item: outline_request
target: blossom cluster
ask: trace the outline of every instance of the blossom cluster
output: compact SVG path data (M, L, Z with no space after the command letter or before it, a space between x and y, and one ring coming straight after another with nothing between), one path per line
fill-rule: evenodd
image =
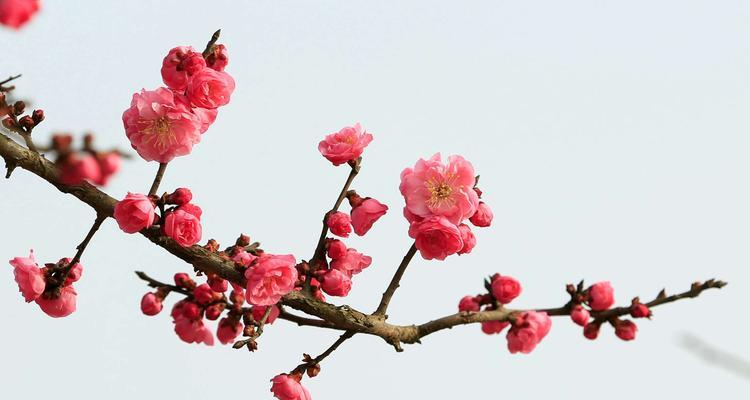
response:
M410 223L409 236L415 239L415 245L424 259L442 260L453 254L465 254L471 252L476 244L476 239L471 229L465 222L467 220L477 227L489 227L494 216L488 206L480 200L482 193L476 186L477 181L472 164L459 155L450 156L444 164L439 153L426 160L420 158L413 168L405 168L401 174L401 183L399 188L405 200L404 216Z
M93 135L87 134L84 138L84 147L80 150L73 149L73 136L69 134L55 134L52 138L50 149L56 153L55 163L59 170L61 183L72 185L76 185L85 181L95 185L102 186L106 185L109 181L121 168L121 155L118 150L102 151L96 150L93 146Z
M83 267L79 262L71 265L72 259L64 258L55 263L47 264L43 267L38 266L32 250L28 257L16 257L9 261L10 265L14 268L14 277L20 291L26 302L36 302L43 312L52 317L56 318L68 316L76 310L77 292L72 285L82 277Z
M616 336L622 340L627 341L635 339L637 331L637 326L633 321L617 318L604 320L590 317L592 312L602 312L608 310L615 304L614 289L609 281L602 281L594 284L584 290L581 282L577 288L572 285L568 285L568 292L572 295L570 317L573 322L583 328L583 335L588 339L593 340L597 338L603 322L608 322L614 327ZM640 303L639 298L634 298L629 309L631 318L651 318L651 312L647 305Z
M123 113L122 118L127 136L132 146L144 160L167 163L176 157L189 154L217 117L218 108L229 103L231 95L235 88L234 79L224 70L228 63L228 55L224 45L218 44L211 47L206 56L189 46L179 46L170 50L162 62L161 75L166 86L133 94L130 107Z

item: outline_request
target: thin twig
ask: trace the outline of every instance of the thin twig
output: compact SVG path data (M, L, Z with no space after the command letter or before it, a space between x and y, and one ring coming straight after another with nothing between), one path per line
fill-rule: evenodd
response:
M290 374L303 373L307 368L316 366L318 364L332 353L343 343L352 337L357 333L351 330L343 333L329 348L319 355L313 359L309 361L299 365L290 372Z
M149 196L151 196L155 195L160 185L165 172L166 168L168 164L166 163L160 163L156 175L149 191Z
M19 74L17 75L8 77L8 78L2 81L0 81L0 86L1 86L10 82L21 77L22 75L23 74Z
M334 329L338 329L335 325L327 321L319 319L308 318L296 315L289 312L282 308L280 310L279 318L285 320L295 323L299 326L310 326L322 328Z
M177 292L187 296L191 295L188 291L183 288L173 285L164 283L152 278L145 273L141 271L135 271L135 274L141 279L147 282L149 286L153 288L158 289L162 288L172 292Z
M107 217L98 213L94 222L83 241L77 246L77 252L71 260L60 272L60 286L64 283L69 273L76 264L79 263L84 252L91 240Z
M377 310L372 314L375 316L381 316L387 318L386 313L388 307L391 299L395 292L400 287L400 281L407 267L417 250L416 244L412 244L412 245L404 256L389 285L383 294Z

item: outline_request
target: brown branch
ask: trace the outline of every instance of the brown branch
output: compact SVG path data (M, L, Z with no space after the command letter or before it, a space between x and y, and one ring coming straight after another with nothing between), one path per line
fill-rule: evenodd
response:
M375 316L382 316L384 320L388 318L386 312L390 301L395 292L400 286L400 281L407 267L417 250L416 245L412 244L396 271L389 285L383 294L377 310L372 314Z
M290 313L283 308L280 308L280 313L278 318L289 321L295 323L299 326L310 326L322 328L334 329L338 329L335 325L327 321L319 319L308 318L300 316Z
M152 278L145 273L141 271L135 271L135 274L141 279L147 282L149 287L157 289L165 289L169 291L174 292L180 293L186 296L191 295L188 291L183 288L173 285L164 283Z
M4 85L12 81L21 77L23 75L21 74L17 74L19 75L11 76L10 76L6 79L2 81L0 81L0 86Z
M64 283L69 273L76 264L79 263L84 252L93 237L106 219L106 216L97 214L96 218L86 236L80 244L76 247L77 251L76 253L69 263L60 270L59 277L60 286Z
M361 166L361 157L356 160L349 163L351 170L344 185L331 210L324 215L322 230L317 243L314 254L310 261L311 264L323 257L325 250L325 242L328 232L327 218L331 214L337 211L343 201L350 186L360 170Z
M160 163L156 174L153 182L149 190L148 195L151 196L155 195L160 185L164 175L168 163Z
M302 373L310 367L314 367L336 350L340 345L352 337L357 333L353 331L346 331L326 350L322 353L313 359L297 366L297 367L290 372L289 374Z

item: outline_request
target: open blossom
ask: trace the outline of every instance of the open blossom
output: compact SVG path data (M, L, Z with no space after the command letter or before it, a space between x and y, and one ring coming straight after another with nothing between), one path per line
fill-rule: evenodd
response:
M96 158L91 155L80 156L76 154L70 154L63 162L59 164L60 182L67 185L77 185L85 181L92 183L101 182L102 178L101 168Z
M429 260L434 259L443 260L448 256L456 253L463 248L462 236L457 226L444 217L440 216L432 216L419 222L415 222L410 225L409 232L409 236L415 239L415 244L423 258Z
M582 305L578 304L573 307L570 314L572 321L578 325L583 326L583 327L587 326L590 318L590 314L588 310L586 310Z
M217 337L222 344L227 344L234 341L242 332L243 328L242 324L238 320L229 318L223 318L218 322L217 333Z
M165 84L170 88L177 91L184 91L191 76L197 73L206 67L206 62L202 55L190 46L179 46L170 50L163 60L161 71L162 78Z
M322 279L321 289L328 295L342 297L348 295L349 291L351 290L352 282L349 274L336 269L331 269L326 272Z
M199 130L201 134L205 133L209 128L215 121L217 117L218 113L218 109L210 109L197 107L192 110L195 115L199 118L200 122L200 128Z
M263 317L268 307L269 306L253 306L251 312L252 312L252 316L254 320L259 322ZM280 313L280 309L275 305L273 305L268 317L265 323L268 324L272 324L276 320Z
M614 290L609 281L595 283L588 290L588 303L592 310L596 311L600 311L608 309L614 304Z
M14 268L14 274L15 280L26 302L30 302L38 298L44 292L46 285L43 271L37 264L32 251L31 250L29 257L16 257L9 261L10 265Z
M235 81L228 73L208 68L204 68L191 77L188 83L186 93L188 98L193 105L197 107L209 109L214 109L229 103L231 95L235 88Z
M366 146L373 140L373 136L362 129L361 124L357 123L353 126L343 128L338 132L327 135L318 145L318 149L322 155L336 166L358 159L362 154Z
M139 93L133 94L130 108L125 111L122 117L127 136L132 146L142 158L148 161L168 162L178 156L186 155L190 153L194 144L200 141L200 130L202 126L202 122L199 116L191 111L188 101L185 97L166 88L159 88L152 91L143 90Z
M492 293L497 301L503 304L507 304L519 296L522 290L521 284L514 278L507 276L502 276L496 273L492 278L491 285Z
M243 249L241 249L232 257L232 261L242 266L246 267L250 265L254 261L258 258L258 257L250 253Z
M478 312L480 309L480 304L476 300L475 296L466 296L461 299L459 303L458 308L460 312Z
M488 227L490 226L494 216L490 208L484 202L480 201L477 207L476 211L470 218L471 223L478 227Z
M55 298L54 293L45 293L35 299L36 302L42 310L44 312L48 315L55 318L65 317L73 313L76 309L76 304L77 294L73 286L63 286L60 291L60 295Z
M629 320L622 320L616 322L615 327L615 332L616 336L622 340L627 341L634 340L636 336L637 330L637 325L633 322Z
M530 353L547 334L551 327L552 322L548 315L543 312L529 311L522 314L508 332L506 336L508 348L511 353L516 353L520 352L526 354Z
M298 277L297 271L295 267L296 262L294 255L279 255L263 254L258 260L256 265L245 270L245 276L247 280L246 299L251 305L267 306L275 304L285 295L293 290Z
M406 206L410 214L424 218L430 217L434 215L443 216L455 225L470 217L476 212L479 201L478 196L473 187L476 180L473 165L459 155L449 156L447 164L442 163L440 154L438 153L427 160L421 159L415 164L414 168L406 168L401 174L401 183L399 188L406 201Z
M365 235L379 218L386 214L388 207L377 200L372 198L366 198L357 206L352 209L351 214L351 223L356 234L360 236Z
M24 25L38 12L40 5L39 0L0 0L0 24L8 26L15 29L18 29Z
M358 252L356 249L351 248L346 251L346 256L334 260L330 263L331 268L344 272L349 276L360 273L363 270L371 265L372 259L371 257Z
M460 255L470 253L476 245L476 238L471 229L468 225L464 224L460 224L458 227L461 234L462 241L464 246L456 253Z
M202 229L199 217L196 217L193 213L187 212L181 206L175 210L166 214L163 229L165 234L174 240L183 247L189 247L199 242L202 235Z
M127 233L135 233L140 231L153 225L156 216L155 211L155 207L152 201L146 195L133 193L128 193L125 198L116 204L114 210L114 217L121 230Z
M341 237L348 237L352 230L351 225L351 220L349 215L343 212L334 212L328 216L326 222L328 227L333 234Z
M162 299L153 293L147 293L142 297L140 306L142 313L148 316L153 316L158 314L163 308L163 304Z
M481 323L481 328L482 332L488 335L497 334L501 333L510 323L507 321L487 321Z
M312 400L310 393L300 382L300 377L295 375L281 374L272 379L272 386L271 390L275 397L280 400Z

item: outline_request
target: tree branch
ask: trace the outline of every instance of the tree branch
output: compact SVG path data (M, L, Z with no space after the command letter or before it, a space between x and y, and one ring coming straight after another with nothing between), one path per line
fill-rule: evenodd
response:
M149 197L155 195L160 185L164 175L168 163L160 163L156 174L153 182L148 193Z
M400 286L400 281L407 267L417 250L416 245L412 244L396 271L389 285L383 294L377 310L372 314L375 316L382 316L385 320L387 317L386 312L390 301L395 292Z

